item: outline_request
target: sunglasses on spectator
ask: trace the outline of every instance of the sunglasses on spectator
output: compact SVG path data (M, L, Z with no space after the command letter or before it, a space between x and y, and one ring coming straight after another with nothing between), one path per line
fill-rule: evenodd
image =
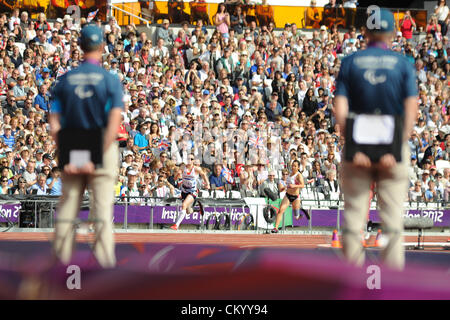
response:
M7 182L9 180L5 179L2 179L1 182Z

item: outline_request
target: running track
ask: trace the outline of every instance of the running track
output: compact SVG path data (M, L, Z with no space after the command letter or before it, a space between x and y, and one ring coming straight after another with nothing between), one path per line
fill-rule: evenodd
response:
M295 248L317 248L318 245L331 244L331 235L306 235L284 234L242 234L234 233L230 234L222 233L215 234L211 233L198 233L169 232L165 233L115 233L115 239L116 243L161 243L206 244L222 245L240 247L268 247L272 248L276 247ZM51 232L4 232L0 234L0 241L52 241L54 234ZM449 236L426 236L425 232L424 242L447 242ZM77 242L89 242L93 240L93 234L77 234ZM418 237L409 235L404 237L405 242L416 242ZM374 233L367 242L368 245L373 245L375 241Z
M343 262L339 250L326 249L314 250L320 245L331 244L331 235L269 234L174 232L132 233L115 233L116 249L118 261L117 268L105 272L97 266L86 243L93 241L93 234L77 234L77 242L85 242L78 247L72 262L83 270L83 290L73 292L67 289L67 270L58 264L49 266L50 249L54 234L50 232L2 232L0 236L4 271L0 272L0 299L161 299L165 300L194 299L208 300L215 299L285 300L298 299L450 299L450 279L448 275L450 251L440 249L406 252L407 268L401 273L383 269L383 290L378 292L367 289L367 274L365 268L354 268ZM379 264L379 250L368 249L367 264ZM425 242L447 242L449 236L425 236ZM415 242L418 237L409 235L405 237L405 242ZM374 234L367 244L374 244Z

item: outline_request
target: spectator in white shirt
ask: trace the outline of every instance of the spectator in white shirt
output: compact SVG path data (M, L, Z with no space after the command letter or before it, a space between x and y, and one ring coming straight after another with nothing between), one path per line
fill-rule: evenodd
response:
M157 185L152 189L153 195L154 197L165 198L169 197L173 197L174 195L175 188L168 182L164 176L159 176L157 181Z
M40 195L48 195L48 187L46 183L47 178L45 174L39 174L37 180L37 181L34 185L33 184L29 190L30 195L31 194Z
M422 181L419 180L415 182L414 187L411 188L409 192L408 199L410 201L414 202L423 200Z
M20 10L17 8L16 7L13 11L11 16L9 20L9 29L10 31L14 31L15 25L20 25L20 16L19 18Z

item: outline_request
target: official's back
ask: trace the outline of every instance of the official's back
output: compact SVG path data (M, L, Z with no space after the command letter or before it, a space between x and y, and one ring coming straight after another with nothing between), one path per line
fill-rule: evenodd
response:
M110 73L98 65L89 62L85 62L75 69L62 76L60 78L53 91L52 113L60 113L62 128L72 128L89 129L104 128L107 126L109 111L114 107L122 105L122 88L118 77Z
M403 103L405 98L415 95L416 87L416 83L414 67L404 56L392 51L377 47L369 47L368 49L357 52L343 59L337 81L337 86L336 95L342 95L348 97L349 107L349 111L357 113L373 113L403 115Z

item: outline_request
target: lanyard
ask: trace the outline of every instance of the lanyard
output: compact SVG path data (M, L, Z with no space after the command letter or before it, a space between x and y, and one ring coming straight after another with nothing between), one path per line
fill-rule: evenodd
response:
M88 63L93 64L99 66L100 66L100 62L94 59L85 59L84 63Z
M376 48L374 47L382 49L387 50L389 49L387 44L383 42L370 42L368 45L369 48Z

